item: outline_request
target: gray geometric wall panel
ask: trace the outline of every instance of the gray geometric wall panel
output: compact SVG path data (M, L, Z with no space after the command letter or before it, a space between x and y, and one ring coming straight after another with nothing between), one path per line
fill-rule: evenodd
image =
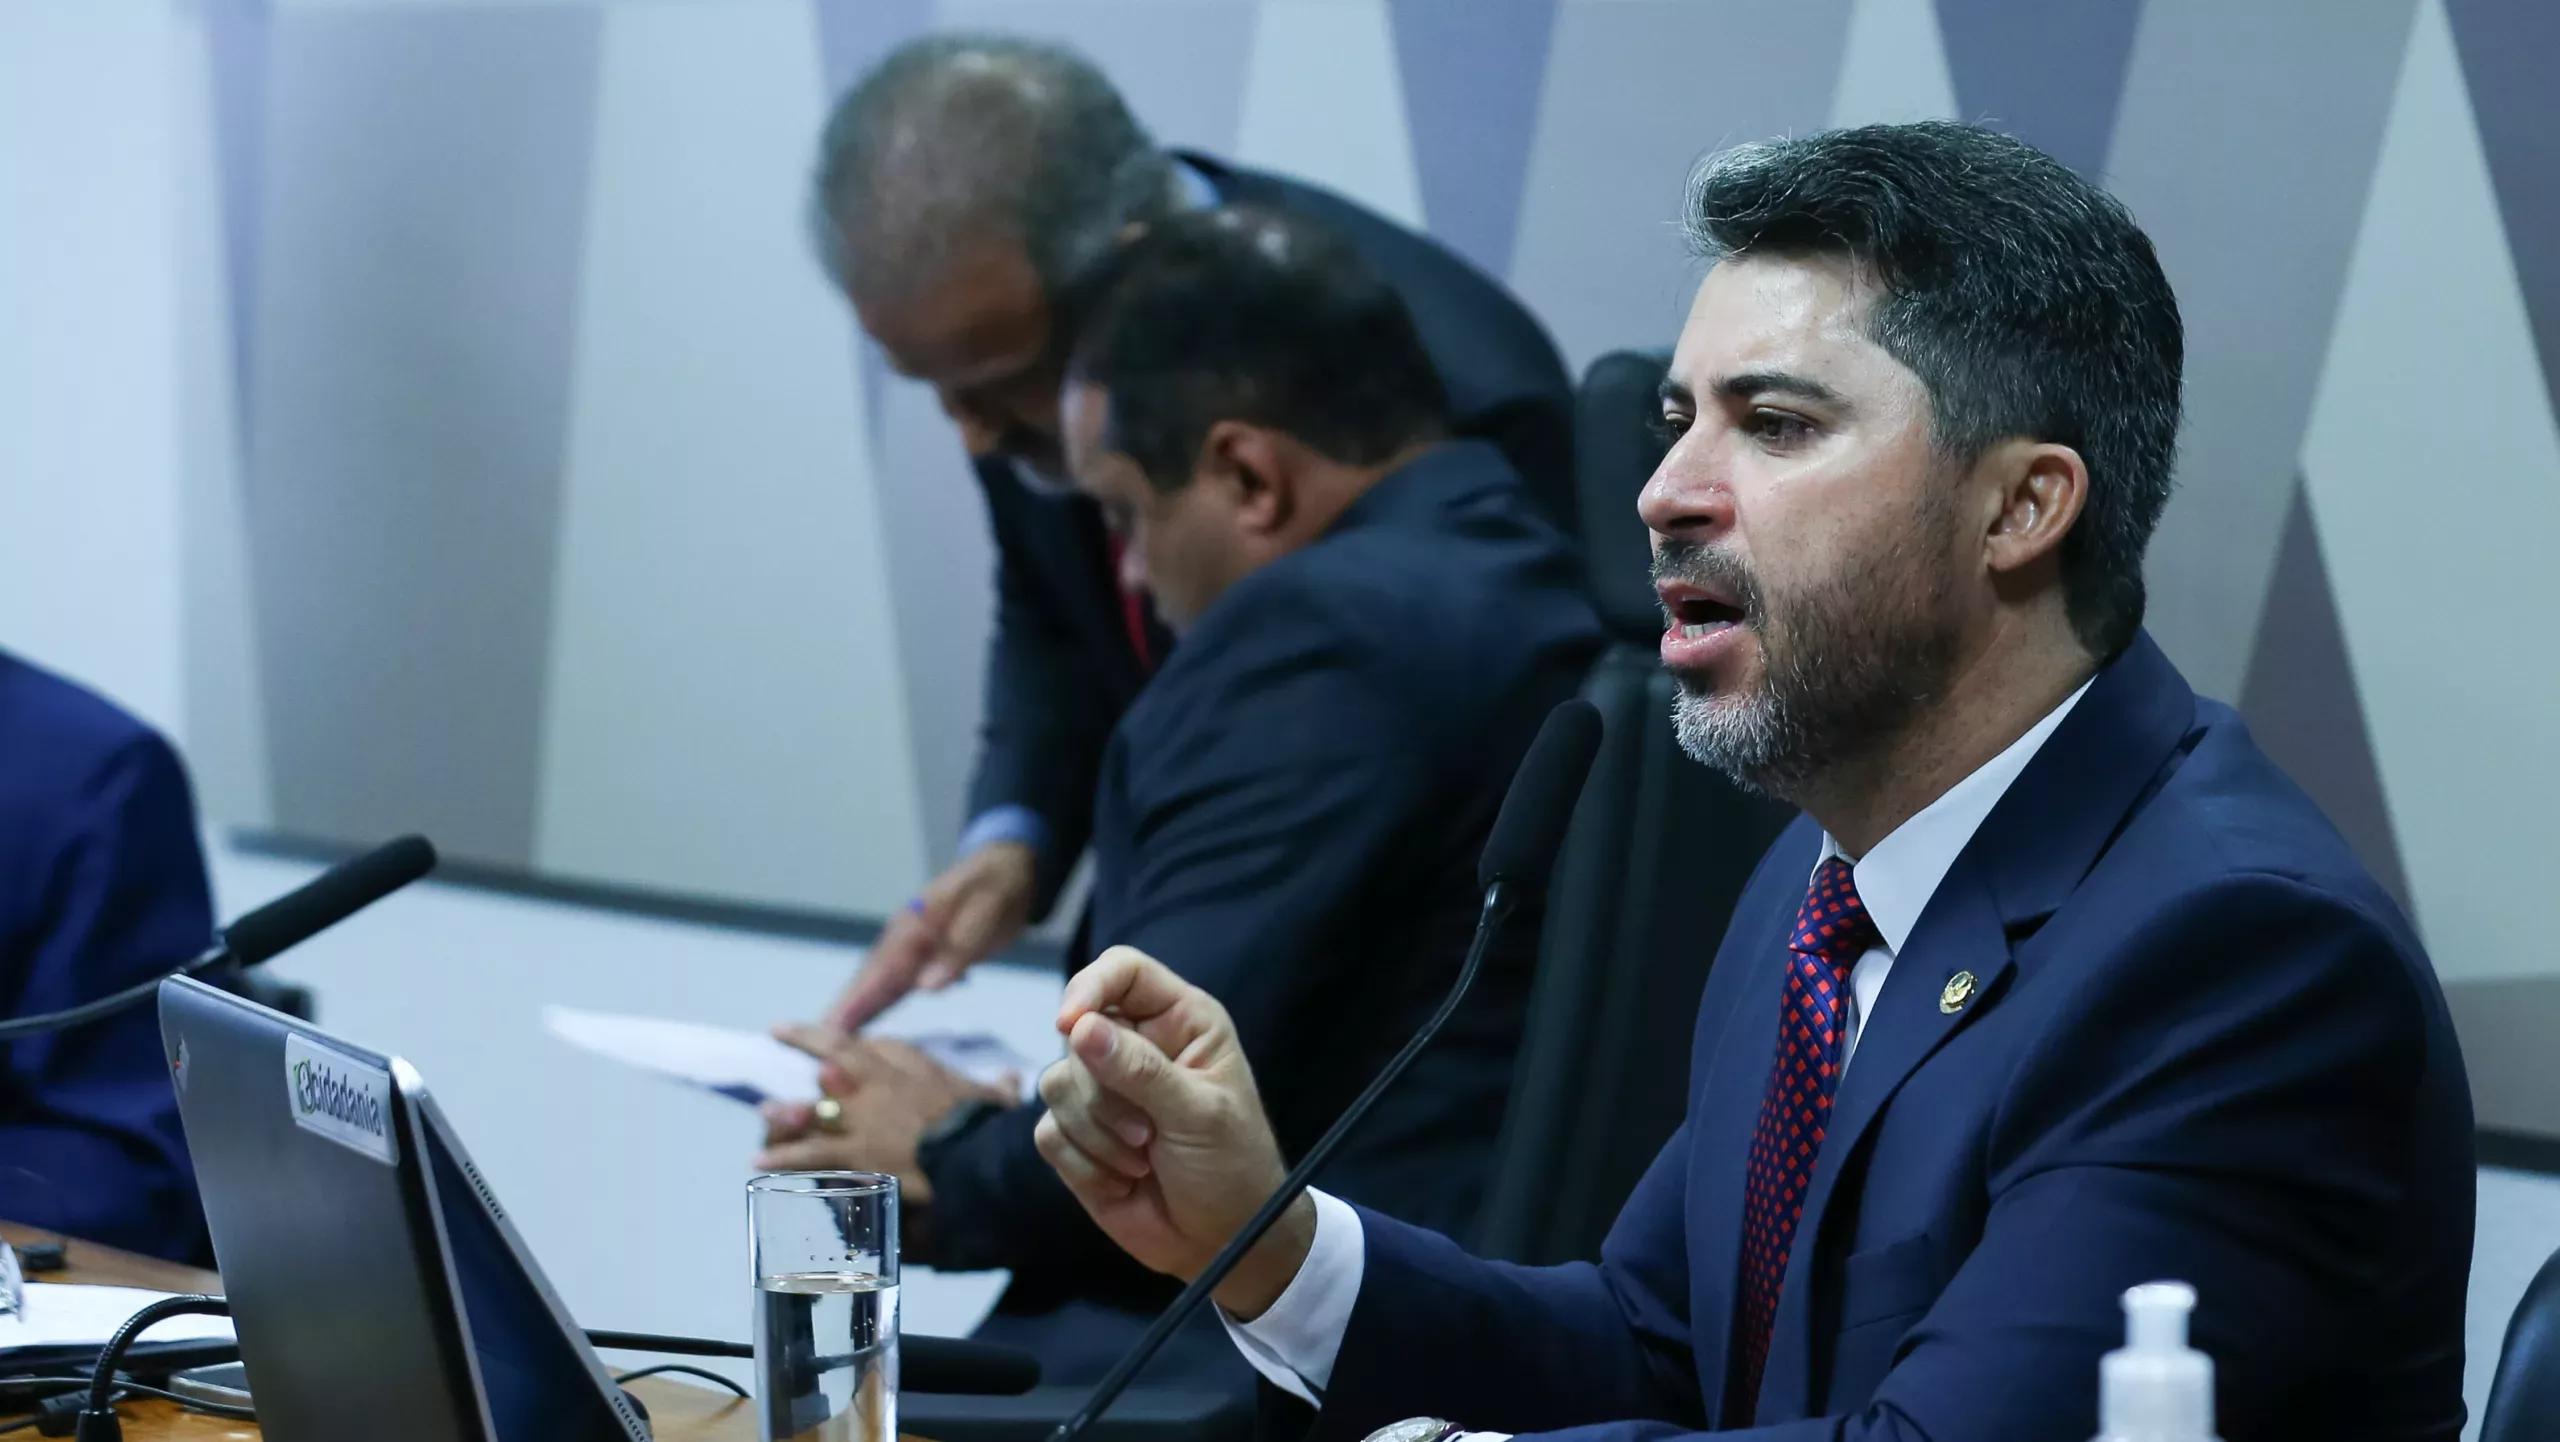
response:
M2124 0L1938 0L1938 11L1960 118L1987 123L2025 139L2091 177L2102 176L2141 6Z
M2238 695L2294 486L2299 447L2410 26L2415 0L2347 0L2323 6L2321 23L2307 26L2295 0L2222 0L2147 6L2133 53L2107 177L2152 237L2180 300L2187 331L2186 410L2178 491L2150 554L2151 627L2199 692L2229 700Z
M1818 128L1828 117L1845 41L1849 0L1810 0L1774 7L1747 0L1575 0L1558 11L1510 278L1525 300L1546 319L1571 368L1618 347L1668 345L1677 334L1694 270L1677 229L1684 173L1701 155L1734 144Z
M1508 274L1558 0L1391 0L1390 10L1414 151L1428 221L1436 236L1494 276Z
M423 829L456 854L504 862L530 861L558 500L598 40L598 13L582 8L497 7L474 9L287 10L274 18L248 508L277 824L290 830L363 839L395 827Z
M2327 569L2304 489L2297 483L2239 707L2259 743L2323 809L2403 910L2410 910L2409 891Z
M2555 79L2560 77L2560 3L2521 3L2517 0L2447 0L2447 9L2481 139L2555 412L2560 412L2560 114L2555 113Z
M233 387L245 434L249 406L257 290L258 233L262 213L268 52L271 42L272 0L206 0L205 16L214 148L219 178L217 199L221 212L226 279L229 287Z
M955 28L997 30L1055 39L1077 47L1110 75L1135 113L1161 143L1227 153L1236 142L1249 52L1257 18L1255 4L1221 0L1169 4L1148 0L940 0L938 23Z

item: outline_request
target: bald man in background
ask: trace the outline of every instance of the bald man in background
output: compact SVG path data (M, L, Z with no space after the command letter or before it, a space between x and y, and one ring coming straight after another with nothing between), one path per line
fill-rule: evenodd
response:
M1454 435L1493 443L1554 525L1573 530L1571 382L1548 336L1511 295L1452 252L1340 197L1300 182L1157 146L1097 68L1062 46L995 35L942 35L916 41L893 53L843 97L825 129L812 199L817 238L833 277L893 369L932 386L974 462L998 556L996 624L986 678L982 738L956 858L888 928L827 1018L851 1032L915 986L944 986L1048 912L1091 834L1095 791L1107 737L1174 643L1142 591L1118 582L1119 553L1096 506L1067 480L1058 400L1062 366L1078 326L1077 281L1130 226L1227 203L1279 212L1341 240L1394 291L1411 316L1446 396Z

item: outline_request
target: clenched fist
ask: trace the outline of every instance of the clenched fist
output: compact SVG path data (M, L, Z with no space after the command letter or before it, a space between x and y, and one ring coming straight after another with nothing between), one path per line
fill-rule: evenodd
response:
M1037 1127L1036 1144L1094 1220L1117 1244L1148 1267L1187 1281L1197 1276L1282 1182L1285 1168L1228 1014L1216 999L1134 948L1109 950L1068 982L1057 1023L1067 1039L1067 1055L1044 1074L1039 1091L1050 1108ZM1218 1289L1214 1299L1231 1314L1250 1320L1269 1307L1295 1276L1313 1241L1314 1204L1302 1196Z

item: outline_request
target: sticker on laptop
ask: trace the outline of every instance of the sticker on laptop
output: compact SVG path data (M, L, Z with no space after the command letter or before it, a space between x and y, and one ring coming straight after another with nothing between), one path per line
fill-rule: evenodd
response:
M287 1033L284 1050L289 1107L298 1126L387 1164L396 1162L396 1142L391 1130L391 1078L388 1071L318 1044L297 1033Z

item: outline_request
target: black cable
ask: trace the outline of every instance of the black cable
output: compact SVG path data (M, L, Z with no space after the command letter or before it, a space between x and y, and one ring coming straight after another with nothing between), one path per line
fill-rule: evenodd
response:
M616 1375L613 1380L619 1385L643 1378L666 1374L681 1374L708 1380L744 1399L752 1400L751 1392L733 1379L707 1369L679 1362L655 1365Z
M14 1421L0 1424L0 1434L14 1432L37 1426L47 1419L41 1414Z
M755 1355L751 1344L658 1334L625 1332L588 1328L586 1335L591 1346L602 1349L650 1352L671 1355L702 1356L750 1359Z
M219 943L172 972L154 977L61 1012L0 1021L0 1040L84 1025L153 996L162 981L171 976L196 976L233 959L225 944Z
M119 1402L135 1395L176 1402L187 1408L232 1420L254 1422L258 1418L253 1408L217 1402L129 1381L118 1384L115 1396Z
M224 1298L198 1294L167 1297L144 1306L125 1320L100 1352L92 1377L86 1407L80 1414L74 1435L77 1442L121 1442L122 1429L112 1405L118 1367L135 1336L168 1317L191 1314L229 1316L229 1306Z

